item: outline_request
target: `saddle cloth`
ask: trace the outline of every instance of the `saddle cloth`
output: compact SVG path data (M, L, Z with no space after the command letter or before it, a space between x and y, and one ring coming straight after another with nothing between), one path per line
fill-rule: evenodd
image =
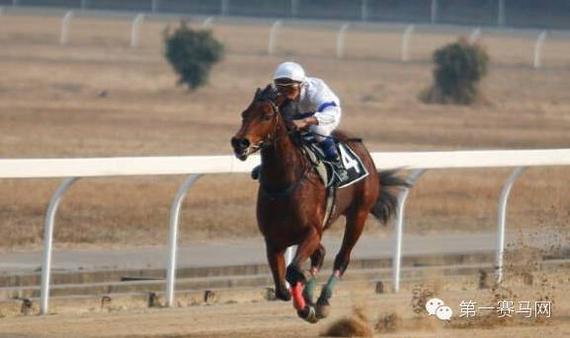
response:
M328 187L334 186L338 189L349 186L361 180L370 174L359 157L349 146L339 141L335 140L335 144L343 165L347 172L348 176L347 180L340 181L335 172L334 167L330 162L326 161L324 152L322 150L315 142L307 142L303 144L303 151L313 164L323 183Z

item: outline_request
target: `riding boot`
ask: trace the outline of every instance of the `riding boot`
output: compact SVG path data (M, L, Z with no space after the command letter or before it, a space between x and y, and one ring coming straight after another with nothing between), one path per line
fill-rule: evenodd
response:
M261 172L261 165L259 165L255 167L252 169L251 175L251 178L254 180L258 180Z
M319 144L325 155L325 160L331 163L336 174L338 178L339 184L348 180L349 178L347 170L345 169L337 150L334 140L331 138L327 138Z

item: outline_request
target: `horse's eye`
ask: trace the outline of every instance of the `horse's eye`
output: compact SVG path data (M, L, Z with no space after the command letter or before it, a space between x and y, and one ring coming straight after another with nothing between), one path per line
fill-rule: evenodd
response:
M273 118L273 114L264 114L263 120L264 119L266 121L272 120Z

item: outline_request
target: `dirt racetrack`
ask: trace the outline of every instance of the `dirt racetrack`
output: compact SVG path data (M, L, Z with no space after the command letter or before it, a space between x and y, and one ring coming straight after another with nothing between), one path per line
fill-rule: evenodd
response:
M531 287L516 283L497 291L474 289L472 283L436 282L406 287L398 294L375 294L372 285L363 283L340 284L334 297L331 317L312 325L298 319L289 303L264 301L259 297L240 297L238 293L232 298L213 305L196 304L173 309L139 309L103 311L96 309L66 310L62 313L45 316L8 317L0 320L0 337L205 337L307 337L322 335L339 319L352 316L356 307L366 316L368 327L375 336L389 337L567 337L570 333L570 306L567 295L570 290L568 273L550 274L547 288L537 285ZM546 297L552 301L551 317L524 318L521 314L513 313L511 319L501 320L496 313L481 310L472 318L460 318L461 313L460 306L461 301L473 300L480 305L491 305L498 299L512 299L518 311L518 302L527 301L533 302ZM454 310L454 317L448 322L441 321L422 312L414 313L421 301L418 290L431 291ZM388 315L392 315L389 323L384 319Z

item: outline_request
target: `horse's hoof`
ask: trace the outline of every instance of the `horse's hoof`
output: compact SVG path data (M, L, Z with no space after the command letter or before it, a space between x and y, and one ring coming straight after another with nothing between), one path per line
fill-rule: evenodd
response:
M317 303L316 310L316 315L318 319L322 319L327 317L330 313L330 305L328 301L319 299Z
M287 301L287 302L291 300L291 294L287 288L280 288L275 291L275 298L283 301Z
M299 310L297 312L298 316L306 321L310 323L317 323L319 319L317 315L314 307L309 305L304 308L305 309Z

